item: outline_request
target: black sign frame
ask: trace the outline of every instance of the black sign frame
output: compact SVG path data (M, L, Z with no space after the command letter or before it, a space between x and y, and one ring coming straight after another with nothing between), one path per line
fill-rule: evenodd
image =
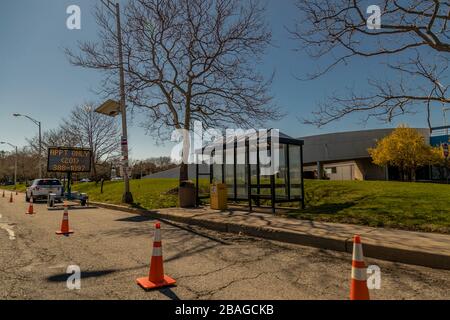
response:
M88 148L68 147L49 147L48 149L47 166L47 172L66 173L77 173L90 172L91 170L91 164L92 150ZM74 152L87 152L88 154L87 156L83 157L79 157L77 158L82 158L85 160L84 162L87 166L87 168L83 170L72 170L74 169L66 170L68 169L61 170L57 170L50 168L51 157L57 157L51 154L52 149L53 150L63 151ZM74 159L78 157L70 157L70 156L67 158ZM87 157L90 161L86 161Z

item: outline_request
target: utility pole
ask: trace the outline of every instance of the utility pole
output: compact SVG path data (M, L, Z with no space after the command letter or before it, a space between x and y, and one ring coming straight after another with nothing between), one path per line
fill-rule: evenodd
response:
M42 173L42 161L41 156L42 158L42 137L41 126L41 122L38 121L39 133L39 155L38 164L39 168L38 170L39 178L43 178Z
M124 174L125 192L122 201L125 203L129 204L133 203L133 197L130 191L129 179L128 168L128 139L127 128L126 105L125 87L124 72L123 57L122 40L121 32L120 11L119 3L116 3L115 7L116 7L117 36L118 38L118 50L120 73L120 108L122 116L122 138L123 162Z
M119 108L121 113L122 119L122 137L121 141L122 151L122 163L124 175L124 182L125 188L124 193L122 198L122 202L129 204L134 203L132 194L130 190L129 175L129 171L128 164L129 166L128 151L128 141L127 126L126 105L125 80L124 74L123 53L121 29L120 11L120 7L118 2L114 3L110 0L100 0L114 15L116 20L116 24L118 44L119 77L120 79L120 99Z

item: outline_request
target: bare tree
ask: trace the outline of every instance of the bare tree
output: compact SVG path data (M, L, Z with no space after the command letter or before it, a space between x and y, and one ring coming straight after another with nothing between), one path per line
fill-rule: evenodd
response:
M42 143L44 152L48 147L61 146L65 146L69 147L78 145L78 138L72 135L64 128L57 128L42 132ZM26 140L31 148L31 152L37 154L39 151L39 136L37 135L32 138Z
M29 147L18 148L18 153L17 155L18 159L17 164L17 180L20 182L24 182L28 180L33 179L38 176L38 168L37 168L28 164L35 162L38 153L36 148L36 152L30 152ZM0 153L0 182L9 181L13 181L14 177L14 168L16 155L15 152L6 152L2 150Z
M108 117L95 112L93 103L87 103L83 105L75 107L71 112L68 118L63 120L59 131L63 131L76 142L76 146L92 149L92 154L91 163L93 176L97 178L97 165L103 161L109 161L111 157L116 157L120 150L120 143L119 132L117 122L114 118Z
M161 137L175 129L190 130L193 122L197 120L201 121L204 127L236 126L247 127L261 125L264 121L278 118L282 115L273 104L269 89L273 76L266 78L255 69L272 37L265 21L265 8L256 1L243 2L236 0L130 0L125 10L126 22L122 30L123 36L128 101L134 106L147 110L149 118L145 128ZM97 13L97 21L101 29L101 41L96 43L83 43L79 45L81 54L66 50L72 64L89 68L100 69L105 72L104 93L116 95L118 66L113 44L116 42L114 28L107 14L100 9ZM184 162L180 171L180 180L187 179L186 151L183 155ZM189 150L189 141L185 135L183 150Z
M2 182L6 182L13 181L14 163L15 152L7 152L1 149L0 154L0 181Z
M137 160L131 161L132 167L133 177L137 178L141 178L141 176L155 173L171 169L178 166L174 163L173 163L170 157L154 157L143 160Z
M426 105L429 123L430 105L435 103L446 104L450 103L448 92L448 68L450 48L448 25L450 18L450 2L435 0L385 0L381 1L381 28L369 30L367 26L368 15L363 0L297 0L296 4L302 17L291 31L292 37L301 44L301 49L306 51L313 59L331 58L332 62L313 74L308 74L306 79L314 79L328 72L336 66L357 57L367 58L379 56L393 56L399 59L397 63L388 63L388 67L399 76L390 82L382 81L369 81L372 92L361 95L352 90L344 97L331 97L314 112L312 118L304 122L321 126L355 112L365 112L366 120L373 117L390 122L393 117L413 111L416 105Z
M63 119L58 128L43 132L42 141L44 151L49 147L75 147L90 148L92 152L91 164L93 177L97 177L97 167L101 162L110 160L117 157L120 150L120 143L119 132L116 120L112 118L94 112L94 104L89 103L73 108L68 118ZM39 138L36 136L28 140L32 153L37 155L39 148Z
M69 147L78 145L78 138L71 135L68 131L63 128L57 128L42 132L42 152L45 154L39 155L45 159L47 158L47 154L46 154L48 147L63 146ZM27 154L31 157L38 157L40 148L39 147L39 135L36 135L30 139L26 139L28 143L29 149L27 149ZM37 167L34 173L34 177L38 176L38 170ZM44 166L44 169L47 175L49 174L46 171L46 166Z

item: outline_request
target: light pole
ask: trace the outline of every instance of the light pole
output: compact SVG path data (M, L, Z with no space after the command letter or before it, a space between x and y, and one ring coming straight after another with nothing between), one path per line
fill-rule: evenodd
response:
M443 107L442 109L443 113L443 119L444 123L443 124L445 128L446 140L446 144L448 140L449 142L449 135L448 137L449 131L449 127L448 129L447 121L446 112L450 110L450 107L446 108ZM448 185L449 177L448 172L447 157L445 160L445 170L447 179L447 183Z
M38 126L39 130L39 147L38 166L38 178L43 178L42 175L42 167L41 163L42 149L42 143L41 126L41 122L34 119L27 115L24 115L16 113L12 115L15 117L20 117L20 116L28 118L30 120Z
M101 0L102 4L115 16L116 22L116 28L118 44L119 77L120 83L119 87L120 91L120 101L118 110L120 111L122 119L122 136L121 140L122 152L122 163L124 174L124 180L125 190L121 201L128 204L134 203L133 198L130 188L128 172L128 146L127 129L126 106L125 84L122 43L121 27L120 16L120 7L118 2L114 3L110 0ZM105 113L99 110L106 104L110 103L114 104L115 102L109 99L106 103L96 110L96 112ZM114 115L110 111L105 114Z
M15 148L15 159L14 176L14 188L16 191L17 185L17 172L18 154L18 148L17 146L12 144L8 142L1 141L0 144L6 144L14 148Z

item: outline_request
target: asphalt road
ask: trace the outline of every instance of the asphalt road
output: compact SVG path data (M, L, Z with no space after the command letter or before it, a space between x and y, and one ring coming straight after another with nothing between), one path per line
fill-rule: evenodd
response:
M54 233L60 226L63 210L48 211L45 204L35 204L36 216L25 215L28 204L24 203L23 194L18 195L12 204L0 196L0 299L347 299L349 292L349 280L351 269L351 258L349 254L252 238L244 236L214 232L181 224L162 223L162 236L165 273L177 280L177 286L161 290L145 292L135 283L135 279L147 275L151 256L154 221L149 218L106 209L82 209L69 211L70 226L76 232L68 237L58 236ZM370 292L372 299L450 299L450 271L432 269L382 261L374 259L366 259L367 264L377 264L381 270L381 288ZM69 290L65 284L69 276L66 272L68 265L78 265L81 270L81 290Z

